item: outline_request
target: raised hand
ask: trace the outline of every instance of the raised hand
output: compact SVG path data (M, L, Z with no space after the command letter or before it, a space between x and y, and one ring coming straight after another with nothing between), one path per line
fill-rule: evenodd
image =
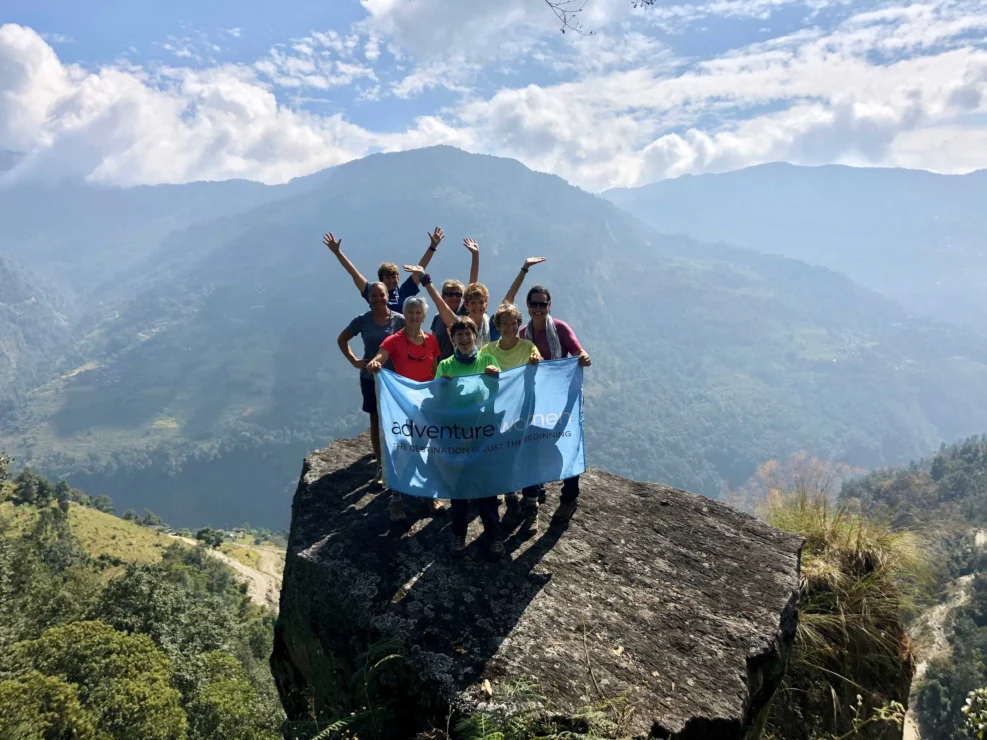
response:
M474 240L470 238L466 238L464 241L464 245L470 252L475 254L479 252L479 247L478 243Z
M523 269L527 269L546 260L546 258L542 257L530 257L525 260L523 265Z
M324 244L335 254L339 253L341 246L341 239L336 239L332 233L325 233L323 240Z
M402 266L408 273L416 274L420 276L425 274L425 269L420 265L410 265L406 264Z
M444 237L445 236L443 231L440 227L436 226L434 232L435 233L427 232L430 239L430 249L436 249Z

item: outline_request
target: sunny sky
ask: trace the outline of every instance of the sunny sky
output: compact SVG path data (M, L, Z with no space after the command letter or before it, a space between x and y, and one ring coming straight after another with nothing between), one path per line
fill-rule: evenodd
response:
M231 0L140 2L129 0L0 0L0 155L18 163L5 179L75 177L121 185L240 177L276 183L370 153L446 143L471 151L509 156L590 190L639 185L682 174L723 171L769 161L914 167L952 173L987 167L987 3L982 0L923 0L914 3L834 0L670 0L636 8L633 0L587 0L578 20L585 34L560 33L560 22L544 0Z

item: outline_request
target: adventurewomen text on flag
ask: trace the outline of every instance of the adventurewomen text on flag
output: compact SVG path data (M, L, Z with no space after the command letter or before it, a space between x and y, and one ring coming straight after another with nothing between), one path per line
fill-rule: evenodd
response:
M394 491L415 496L456 499L477 498L519 490L528 485L566 479L585 472L585 456L582 432L582 389L583 371L575 357L528 365L501 372L499 377L480 375L435 380L427 383L415 382L386 370L379 373L376 380L385 483Z

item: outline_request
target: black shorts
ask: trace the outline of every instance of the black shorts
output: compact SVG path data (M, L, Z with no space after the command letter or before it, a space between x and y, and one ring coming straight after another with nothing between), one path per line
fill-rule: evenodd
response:
M370 414L376 414L378 410L375 383L375 379L367 379L360 376L360 383L363 401L362 408L363 411Z

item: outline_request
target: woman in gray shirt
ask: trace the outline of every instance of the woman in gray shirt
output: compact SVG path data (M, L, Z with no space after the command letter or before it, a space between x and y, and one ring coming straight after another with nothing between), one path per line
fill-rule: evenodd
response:
M337 343L341 351L350 363L360 371L360 384L363 401L362 410L370 415L371 442L378 467L376 485L383 485L381 466L382 461L379 431L379 424L374 375L366 370L367 363L377 355L381 344L385 338L403 329L405 322L403 315L390 309L388 305L388 291L384 283L376 282L369 286L368 299L371 306L371 310L354 318L338 337ZM364 344L363 358L358 359L350 348L349 342L359 334Z

